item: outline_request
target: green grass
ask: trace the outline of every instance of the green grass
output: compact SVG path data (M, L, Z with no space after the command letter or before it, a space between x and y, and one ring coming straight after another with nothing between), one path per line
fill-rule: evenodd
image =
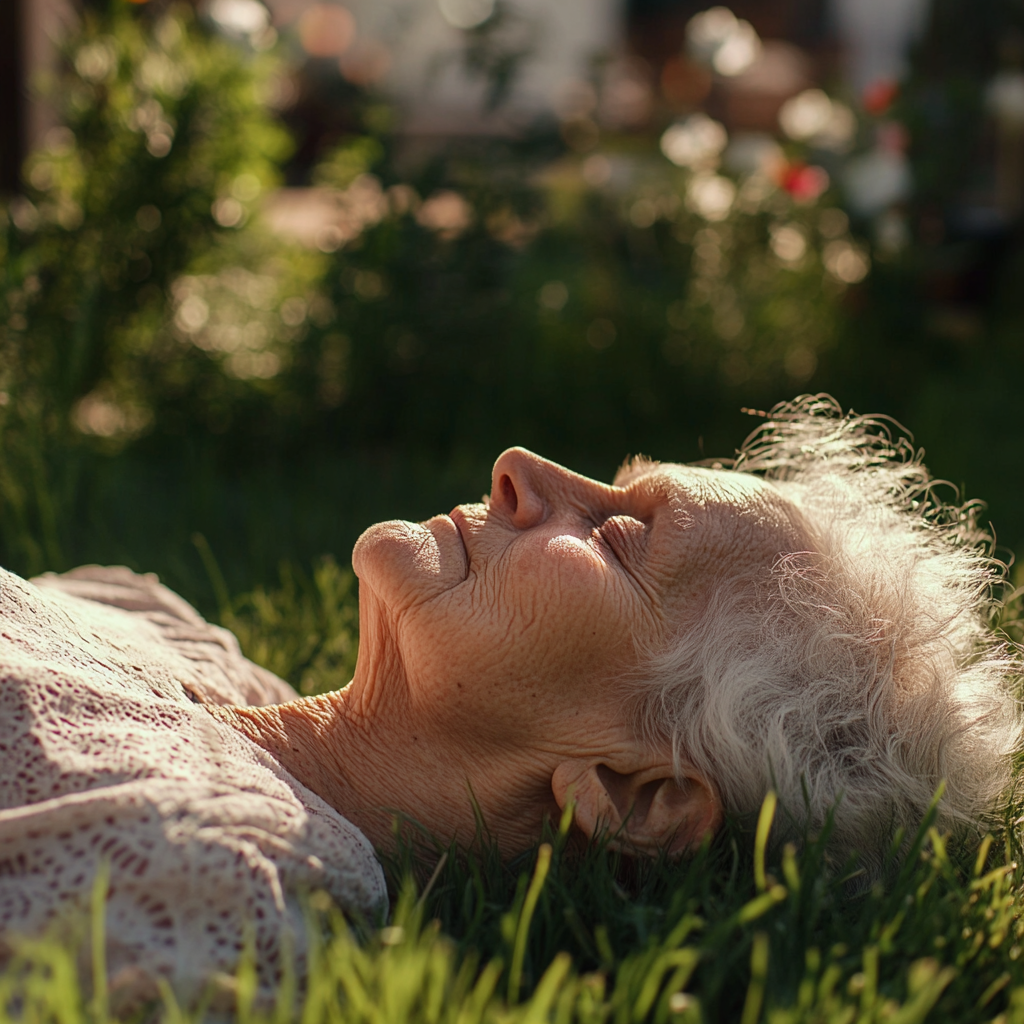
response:
M785 812L768 801L756 826L733 822L713 841L680 863L634 863L597 844L580 852L569 840L566 821L554 823L537 848L504 865L484 835L472 855L421 844L418 863L408 850L385 864L394 895L395 914L383 929L344 920L322 892L309 897L310 962L303 978L286 978L272 999L259 999L253 963L244 959L234 978L218 978L210 992L222 1018L225 992L240 1024L348 1024L519 1022L584 1022L680 1024L698 1021L807 1022L1024 1021L1024 921L1020 920L1022 869L1013 807L985 839L940 836L927 820L903 857L891 856L882 881L868 887L856 864L831 863L824 834L778 849L769 841L772 816ZM225 623L237 631L246 651L309 693L343 683L356 655L357 639L353 577L328 559L305 570L285 563L278 585L231 597L208 550L204 554ZM104 977L101 962L80 955L82 944L44 940L21 944L0 977L0 1024L98 1024L115 1018L185 1024L211 1014L209 1007L179 1007L169 989L152 1005L127 1007L88 979Z
M711 1021L821 1022L956 1020L1024 1019L1024 967L1019 959L1022 927L1016 894L1021 876L1009 852L986 839L979 848L951 847L926 825L892 882L852 897L843 871L827 871L821 838L770 857L734 829L684 863L630 869L600 848L569 856L561 829L516 869L502 869L492 854L468 859L450 857L424 901L407 882L390 925L372 933L353 931L319 893L310 899L309 926L313 942L308 973L298 984L287 978L274 999L259 1001L252 962L243 962L235 978L219 980L219 989L233 992L239 1022L409 1022L471 1024L480 1021L680 1022ZM91 991L78 985L73 951L57 942L26 943L0 980L0 1020L91 1024L110 1019L110 1001L102 984ZM132 1014L176 1023L196 1019L203 1013L179 1008L167 988L163 1000Z

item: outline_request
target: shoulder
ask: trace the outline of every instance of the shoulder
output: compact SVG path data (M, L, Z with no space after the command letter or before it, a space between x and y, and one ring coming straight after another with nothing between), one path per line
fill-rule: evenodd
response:
M230 970L247 922L256 922L262 941L274 947L288 922L300 920L299 893L324 888L347 911L379 913L387 901L383 874L370 845L358 829L291 777L271 756L188 698L180 682L191 662L167 632L192 629L195 644L216 644L202 633L206 625L190 606L179 607L158 591L146 610L167 619L158 623L134 610L71 592L49 581L38 587L0 570L0 932L37 933L67 908L87 907L93 879L104 862L112 872L108 919L127 943L128 960L185 980L211 970ZM68 581L113 587L105 595L120 599L151 584L132 578Z
M138 574L125 567L88 565L62 574L49 573L31 580L31 584L58 600L71 600L79 609L104 610L106 620L128 627L139 639L144 636L159 648L161 658L174 658L179 664L180 679L200 700L215 704L262 705L292 700L298 695L288 683L244 657L233 634L204 620L193 606L161 583L155 573Z

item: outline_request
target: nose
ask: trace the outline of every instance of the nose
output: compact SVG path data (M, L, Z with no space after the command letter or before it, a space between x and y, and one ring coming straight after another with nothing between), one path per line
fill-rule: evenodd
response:
M564 468L525 449L516 447L506 450L497 460L492 471L491 508L503 512L517 528L526 529L541 524L561 503L575 498L577 502L584 503L603 497L611 488Z

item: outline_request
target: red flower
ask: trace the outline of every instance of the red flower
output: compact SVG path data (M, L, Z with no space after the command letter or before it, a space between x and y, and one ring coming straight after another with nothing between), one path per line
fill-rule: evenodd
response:
M807 164L801 161L794 161L783 168L779 177L779 185L798 202L803 203L813 202L825 192L829 185L829 174L820 166Z
M899 94L899 86L896 81L887 79L877 79L866 87L862 95L862 103L865 111L874 116L881 116L887 112Z

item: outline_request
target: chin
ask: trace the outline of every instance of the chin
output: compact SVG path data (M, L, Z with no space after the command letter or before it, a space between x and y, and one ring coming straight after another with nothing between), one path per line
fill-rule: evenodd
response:
M457 529L449 516L437 516L421 524L396 520L376 524L365 531L356 542L352 558L353 569L362 584L368 587L388 606L398 609L407 604L429 599L465 581L468 573L468 558Z

